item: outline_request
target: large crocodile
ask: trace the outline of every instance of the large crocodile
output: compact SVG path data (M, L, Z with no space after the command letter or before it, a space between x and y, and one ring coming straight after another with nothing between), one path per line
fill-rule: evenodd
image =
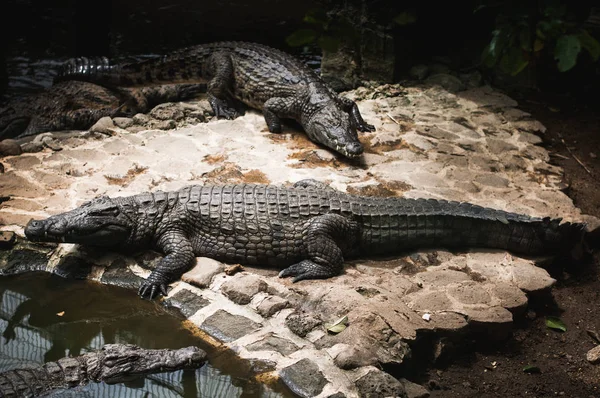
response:
M344 259L361 255L373 255L427 247L483 247L507 249L518 253L535 254L555 253L561 248L569 248L584 237L585 225L576 223L560 223L560 219L539 218L481 207L472 204L428 199L381 198L350 195L330 188L314 180L304 180L291 187L264 185L188 186L178 191L146 193L128 197L99 197L73 210L39 221L31 220L25 228L25 234L31 241L52 241L121 248L155 248L166 255L139 289L140 296L152 298L160 293L167 295L167 285L176 280L195 263L195 256L210 257L224 262L281 267L280 277L293 276L295 282L306 279L325 278L337 275L342 271Z
M173 371L183 369L195 369L201 367L206 361L206 352L194 346L175 350L169 349L143 349L134 345L126 344L106 344L101 350L89 352L77 357L67 357L54 362L48 362L43 365L32 367L20 368L0 373L0 397L33 397L48 393L53 390L71 388L84 385L90 382L104 382L110 384L124 382L150 374Z
M299 122L311 140L318 142L348 157L357 157L364 151L356 131L375 131L374 127L364 121L356 104L350 99L338 96L314 71L291 55L263 45L241 42L220 42L195 46L178 50L162 57L131 63L110 65L105 59L76 58L67 62L57 79L81 79L111 86L130 86L182 82L206 82L209 101L216 116L232 119L239 115L239 108L233 99L239 100L249 106L263 111L269 131L279 134L282 130L281 118L290 118Z
M84 130L92 126L96 121L105 116L131 115L140 112L146 112L156 105L165 102L178 101L193 98L206 89L201 84L175 84L151 87L133 88L108 88L88 82L76 81L64 81L56 84L39 93L35 93L25 97L13 99L0 107L0 139L29 136L42 132L64 130Z

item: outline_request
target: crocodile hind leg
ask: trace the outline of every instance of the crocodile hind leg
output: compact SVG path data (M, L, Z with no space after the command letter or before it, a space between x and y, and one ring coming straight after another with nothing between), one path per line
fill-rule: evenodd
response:
M161 260L158 265L147 279L141 285L138 291L138 295L143 298L147 297L152 299L159 294L167 295L167 285L179 278L194 265L195 257L191 243L185 235L178 231L168 231L162 235L156 244L157 248L162 252L166 254Z
M233 66L231 58L229 54L222 52L218 52L209 57L206 62L207 75L212 76L207 85L207 94L209 102L217 118L223 117L227 119L235 119L240 115L230 94L233 77Z
M317 216L308 221L303 233L308 258L290 266L280 272L279 277L293 276L293 282L309 279L323 279L339 275L343 269L344 253L348 253L357 244L359 228L357 223L337 214L327 214Z
M355 102L347 98L343 97L338 97L341 101L345 111L349 113L358 130L362 132L372 132L376 130L374 125L369 124L365 122L360 113L358 107Z

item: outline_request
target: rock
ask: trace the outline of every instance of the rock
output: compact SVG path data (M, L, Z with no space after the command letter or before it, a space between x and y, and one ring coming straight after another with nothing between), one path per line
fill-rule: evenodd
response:
M405 389L402 383L387 373L377 369L372 369L365 375L360 378L356 381L356 386L361 397L377 398L398 397L406 398L408 397Z
M214 277L218 274L224 271L224 265L218 261L205 257L199 257L196 261L196 266L189 271L182 275L182 280L200 288L205 288L209 287Z
M116 127L113 121L109 116L105 116L98 120L89 130L89 131L103 134L111 135L113 131L110 131Z
M257 310L262 316L266 318L270 317L279 311L285 308L289 305L289 301L285 299L278 296L268 296L258 305Z
M415 79L419 80L423 80L426 78L430 71L428 66L423 64L412 66L409 71L409 76Z
M172 296L167 298L165 301L166 304L172 307L178 308L183 314L186 318L189 318L195 314L199 310L205 307L211 303L202 297L194 293L188 289L181 289L176 293Z
M280 353L286 357L301 348L297 346L297 345L290 341L273 335L274 334L270 334L262 339L245 347L250 351L275 351Z
M10 231L0 231L0 249L4 250L9 249L13 247L16 241L16 235L14 232Z
M168 130L176 128L177 126L176 122L173 120L153 120L149 123L148 127L152 129L164 130Z
M114 124L120 128L126 129L134 124L134 122L132 118L124 117L114 117L113 120Z
M292 332L300 337L305 337L309 332L322 323L319 319L309 314L305 313L292 313L286 318L285 323L286 325Z
M241 274L225 282L221 287L221 291L232 301L237 304L242 305L248 304L252 299L255 294L266 291L268 286L259 276L252 274Z
M319 368L313 361L305 358L281 370L280 375L281 379L290 390L299 396L309 398L320 394L327 382Z
M234 341L261 328L262 324L254 322L250 319L243 316L231 314L224 310L217 310L214 314L210 316L199 327L213 337L226 343Z
M465 90L465 85L457 77L450 75L446 73L437 73L439 74L434 74L425 79L425 82L432 85L439 85L449 92L454 93L460 91Z
M401 378L400 381L403 385L406 390L407 398L428 398L430 395L429 391L424 387L420 385L403 378Z
M593 364L597 364L600 363L600 345L598 345L587 352L586 357L586 358L589 362Z
M149 122L151 118L147 115L142 113L137 113L139 114L134 115L132 119L134 124L139 125L145 126Z
M21 145L21 150L25 153L34 153L42 151L44 147L43 143L39 142L28 142Z
M474 70L474 71L466 73L463 73L459 75L460 80L464 83L467 89L469 89L479 87L483 84L483 78L482 74L478 70Z
M0 163L0 174L5 172L5 168L4 164Z
M23 152L21 147L19 143L16 141L12 139L7 139L0 141L0 156L15 156L19 155Z
M173 103L164 103L158 105L151 110L150 113L151 116L159 120L171 120L176 121L180 120L184 118L184 113L182 109L179 104Z
M84 258L80 257L76 255L65 255L64 257L60 258L59 262L53 270L53 273L65 278L78 279L85 279L91 274L94 264Z
M356 346L351 346L343 343L344 348L335 356L334 361L335 365L341 369L348 370L357 368L363 366L373 365L377 364L377 358L375 354L369 351Z
M428 66L431 75L442 74L446 74L450 75L451 71L450 67L444 64L440 63L433 63Z
M102 276L101 281L103 283L137 290L144 279L139 277L130 269L122 258L118 258L106 269Z

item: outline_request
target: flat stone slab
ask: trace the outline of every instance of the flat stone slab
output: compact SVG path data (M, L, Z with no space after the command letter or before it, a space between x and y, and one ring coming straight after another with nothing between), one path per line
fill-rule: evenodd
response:
M562 170L550 164L548 152L538 144L545 128L528 114L519 110L517 102L487 86L463 89L455 79L437 76L430 85L403 86L398 84L359 88L344 95L357 101L364 119L376 126L377 131L358 134L366 150L361 161L349 161L308 140L306 134L286 125L282 134L269 134L262 114L251 110L236 120L206 120L206 100L162 105L146 115L139 114L129 120L105 120L96 128L108 131L111 135L89 132L49 133L19 143L24 154L2 157L4 172L0 174L0 232L17 238L14 248L0 251L0 274L39 270L92 279L136 289L160 258L148 251L134 256L78 249L76 245L35 245L23 240L23 227L32 218L42 218L74 208L99 195L124 196L155 190L171 191L192 184L256 183L291 184L307 177L328 183L332 188L355 194L455 200L537 216L562 217L567 221L587 221L598 226L598 221L582 214L563 192ZM385 259L360 258L347 263L340 277L294 283L277 277L278 270L257 267L232 273L225 272L225 265L209 258L198 258L196 266L171 286L165 303L176 307L194 324L251 363L269 363L273 372L302 394L317 397L404 394L403 384L394 382L376 367L410 362L412 345L422 332L432 336L467 336L469 331L486 332L488 337L504 338L510 331L514 317L524 313L528 294L551 289L556 281L533 261L503 251L479 249L451 253L441 248L425 248ZM346 329L335 335L326 326L346 316ZM300 380L309 373L315 376L313 385Z

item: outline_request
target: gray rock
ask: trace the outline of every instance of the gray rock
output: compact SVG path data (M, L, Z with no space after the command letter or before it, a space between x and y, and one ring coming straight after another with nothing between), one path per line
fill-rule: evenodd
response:
M258 305L257 310L261 316L266 318L270 317L279 311L289 306L289 301L283 298L276 296L268 296Z
M22 152L27 153L33 153L43 151L44 147L43 143L39 142L29 142L22 144L21 147Z
M423 64L419 64L414 66L410 68L409 73L410 77L411 77L418 80L423 80L426 78L430 71L428 66Z
M600 363L600 345L598 345L587 352L586 357L586 358L589 362L593 364L597 364Z
M135 125L145 125L149 122L151 118L147 115L142 113L137 113L139 114L134 115L132 119Z
M181 279L186 282L201 288L205 288L209 287L214 277L218 274L224 271L224 265L216 260L204 257L197 258L196 265L193 269L183 274Z
M175 103L164 103L158 105L151 110L150 113L151 116L159 120L171 120L178 121L184 118L184 113L182 109L179 104Z
M305 358L283 369L280 374L281 379L290 390L301 397L313 397L320 394L327 382L327 381L315 363L310 360Z
M300 347L288 340L269 334L268 336L245 347L250 351L275 351L280 353L285 356L289 355L298 350Z
M426 83L434 85L439 85L448 91L452 93L460 91L465 90L465 86L461 80L454 76L450 75L446 73L440 73L429 76L425 81Z
M420 385L403 378L401 378L400 381L403 385L405 389L408 398L428 398L430 395L429 391L424 387Z
M292 332L300 337L305 337L309 332L322 323L322 321L315 317L309 314L305 313L292 313L286 318L285 323L286 325Z
M231 314L223 310L219 310L210 316L202 323L201 328L213 337L224 342L231 342L255 331L261 328L262 324L253 321L243 316Z
M187 289L181 289L180 291L165 300L166 304L172 307L178 308L183 314L187 319L193 315L200 309L205 307L211 303L209 301Z
M0 141L0 156L14 156L19 155L23 152L20 144L18 144L16 140L10 139L7 139Z
M460 74L459 77L466 87L468 89L479 87L483 84L483 78L481 73L477 70L474 71Z
M98 120L89 130L89 131L104 134L112 134L111 130L115 128L116 127L113 121L109 116L105 116Z
M266 291L268 286L259 276L252 274L239 274L223 284L221 288L222 293L226 295L230 300L237 304L244 305L249 303L255 294Z
M399 397L408 398L406 391L402 383L387 373L377 369L371 370L365 375L356 381L356 386L361 397L376 398Z
M509 186L509 180L503 177L501 177L495 174L486 174L484 175L480 175L476 177L474 181L480 184L492 187L500 188L504 188Z
M355 346L348 346L348 348L340 352L334 359L335 365L341 369L348 370L357 368L363 366L374 365L378 362L377 358L375 354L359 347Z
M132 272L123 259L118 258L106 269L102 276L101 281L103 283L127 288L136 289L139 287L143 279Z
M119 127L125 129L133 125L135 123L134 122L132 118L124 117L114 117L113 120L114 124Z
M440 63L433 63L428 66L430 71L431 76L432 75L439 74L446 74L450 75L451 71L450 67L444 64Z

